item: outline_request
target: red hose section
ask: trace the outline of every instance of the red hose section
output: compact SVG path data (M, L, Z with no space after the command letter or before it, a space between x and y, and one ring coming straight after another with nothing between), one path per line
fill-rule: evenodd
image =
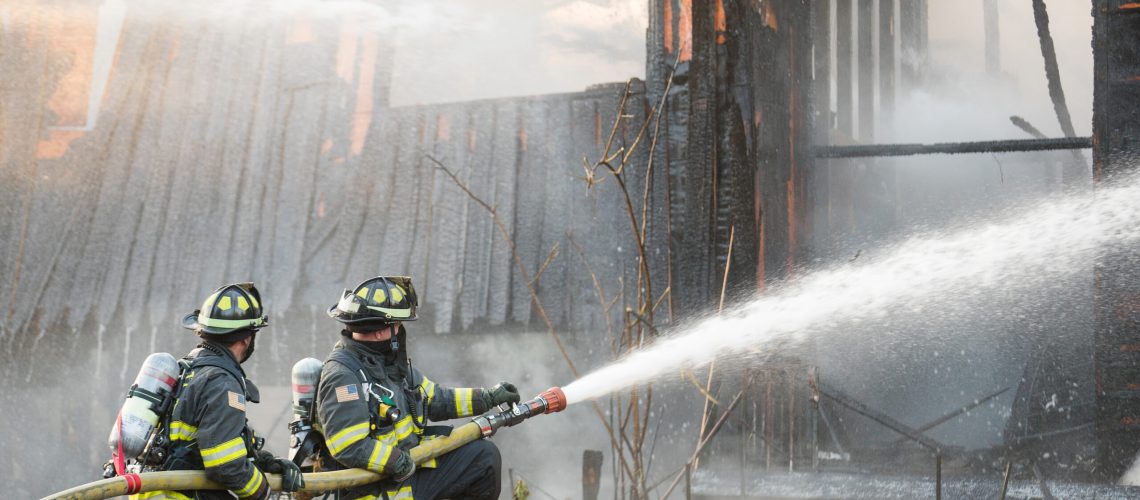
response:
M118 430L117 449L117 453L115 457L114 464L116 474L123 475L125 468L125 460L123 456L123 450L122 443L123 437L122 432L121 409L116 420L116 426Z
M127 495L131 495L137 493L141 490L142 486L142 479L138 474L132 473L123 476L127 483L128 489L126 493Z

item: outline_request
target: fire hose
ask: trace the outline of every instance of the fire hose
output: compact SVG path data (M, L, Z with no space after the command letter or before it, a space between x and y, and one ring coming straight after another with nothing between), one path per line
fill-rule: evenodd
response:
M418 464L445 454L471 442L493 435L500 428L513 426L536 415L558 412L566 408L565 394L556 386L544 392L535 398L500 412L483 415L453 429L450 434L423 441L418 445L410 449L412 459ZM48 496L42 500L100 500L125 495L164 490L223 490L227 488L207 478L204 471L166 471L124 475L85 484ZM336 471L304 474L305 487L300 490L307 492L323 492L365 485L380 480L384 475L362 469L349 469ZM276 474L265 474L271 489L279 491L281 486L281 476Z

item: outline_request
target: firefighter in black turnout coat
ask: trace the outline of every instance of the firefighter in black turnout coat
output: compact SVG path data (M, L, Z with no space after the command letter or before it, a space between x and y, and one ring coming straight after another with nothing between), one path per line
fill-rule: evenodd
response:
M182 327L195 331L203 341L181 361L189 365L183 372L175 403L163 424L171 444L164 470L204 470L208 478L225 486L229 491L208 490L192 491L161 491L139 494L133 498L206 499L233 499L231 492L240 498L265 499L272 493L263 472L282 473L284 491L294 491L303 486L303 480L298 467L288 460L277 458L260 449L261 440L255 436L246 419L246 405L259 401L258 389L247 379L240 365L254 352L254 343L257 331L267 325L259 293L251 282L222 286L208 297L201 308L183 318Z
M431 381L409 363L404 322L416 320L417 299L410 277L377 277L363 282L353 290L346 290L338 303L327 314L344 325L342 336L323 366L316 401L316 418L324 437L327 450L341 467L368 469L388 476L379 482L341 492L340 498L351 499L432 500L438 498L490 499L500 496L501 460L498 449L488 440L478 440L440 457L418 465L412 461L409 449L448 427L426 426L427 420L436 421L478 415L499 404L520 402L519 393L513 385L503 382L490 389L474 388L446 388Z

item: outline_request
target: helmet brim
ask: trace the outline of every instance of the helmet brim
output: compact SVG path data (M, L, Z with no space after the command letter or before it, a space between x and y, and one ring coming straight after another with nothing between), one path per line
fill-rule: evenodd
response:
M198 322L197 318L200 312L197 310L184 316L181 321L181 326L186 329L200 333L205 333L211 335L223 335L245 329L249 329L249 327L235 328L225 328L205 326ZM253 328L254 332L259 330L263 327Z
M354 318L350 315L338 309L336 305L332 305L326 312L329 317L345 325L356 325L360 326L367 325L372 325L381 326L398 322L406 322L415 321L419 318L417 314L406 318L396 318L358 317Z

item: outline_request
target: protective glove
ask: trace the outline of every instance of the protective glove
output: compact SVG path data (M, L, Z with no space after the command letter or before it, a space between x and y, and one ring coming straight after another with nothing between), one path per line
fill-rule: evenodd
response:
M493 407L505 403L518 403L522 400L517 389L513 384L504 381L497 384L490 389L484 389L485 397L489 407Z
M395 459L392 470L392 479L397 482L401 483L407 480L414 474L416 467L415 462L413 461L410 453L400 449L393 450L400 453Z
M258 450L255 464L261 471L269 473L280 474L282 478L282 491L289 492L294 492L299 490L304 487L305 483L300 467L288 459L275 457L267 451L263 450Z

